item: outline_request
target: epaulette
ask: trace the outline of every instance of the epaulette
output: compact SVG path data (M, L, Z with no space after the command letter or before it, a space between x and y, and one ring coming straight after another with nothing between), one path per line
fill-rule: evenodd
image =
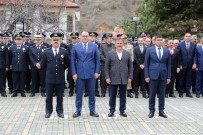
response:
M67 50L63 47L59 47L60 49L65 50Z
M49 48L45 48L44 51L52 49L51 48L50 46Z

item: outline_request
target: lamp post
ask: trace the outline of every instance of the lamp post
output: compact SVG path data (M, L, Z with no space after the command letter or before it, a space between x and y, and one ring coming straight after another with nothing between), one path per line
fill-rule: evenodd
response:
M136 33L134 33L136 37L137 31L137 24L140 20L139 16L138 15L138 14L133 15L135 16L129 17L127 20L128 30L129 32L129 26L128 22L135 22L135 31L134 32Z

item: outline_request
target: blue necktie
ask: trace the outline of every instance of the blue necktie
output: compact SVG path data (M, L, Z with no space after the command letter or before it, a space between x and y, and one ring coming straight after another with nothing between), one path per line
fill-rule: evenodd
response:
M161 48L159 46L158 51L158 57L161 62Z

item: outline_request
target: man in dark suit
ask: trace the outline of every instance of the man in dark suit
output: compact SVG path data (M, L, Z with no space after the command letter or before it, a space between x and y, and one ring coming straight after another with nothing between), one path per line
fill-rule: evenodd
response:
M75 83L72 77L71 70L71 63L70 61L68 69L67 80L69 84L69 90L70 88L69 95L67 96L72 97L74 93L74 89ZM71 57L71 53L72 47L78 43L79 33L77 32L73 32L70 34L71 40L71 44L68 45L68 51L69 57ZM75 91L76 93L76 90Z
M174 82L176 77L176 73L179 73L180 71L180 57L179 52L174 46L173 40L169 40L168 43L168 48L170 52L171 60L171 80L169 84L167 85L165 97L174 97L175 99L174 90Z
M165 102L165 95L166 83L168 84L170 83L171 73L171 63L170 54L168 49L163 47L163 38L160 36L156 36L155 41L155 46L148 48L145 55L144 72L145 80L148 84L149 82L149 110L150 112L148 116L150 118L154 117L155 107L155 98L157 91L159 95L159 116L162 117L167 118L167 116L164 112Z
M127 84L130 84L133 78L133 66L130 53L127 51L123 49L124 45L124 43L122 39L120 38L118 38L115 43L115 45L116 49L109 52L107 55L105 62L105 75L106 81L110 86L109 85L110 95L109 103L110 107L110 112L108 115L108 117L113 117L114 115L116 103L116 97L118 88L119 88L120 98L120 108L119 106L120 115L124 117L127 117L127 114L125 113L126 107L126 100Z
M179 81L179 97L183 97L183 93L186 92L186 97L193 97L190 92L192 82L191 77L192 79L192 69L196 69L196 64L194 64L195 48L195 44L192 42L190 42L191 38L191 34L190 33L186 33L184 37L184 41L179 44L177 48L178 48L180 54L181 62L181 69Z
M44 51L47 47L42 44L42 39L41 41L42 35L40 33L36 33L34 37L34 39L35 45L31 46L29 51L29 55L31 70L32 83L31 86L31 92L30 97L34 97L35 95L36 90L38 89L38 85L40 86L41 92L41 96L44 97L45 97L45 77L46 73L45 68L40 69L39 62L40 62Z
M8 71L9 64L8 63L8 50L4 44L0 43L0 92L2 97L7 97L5 89L6 89L6 71Z
M16 45L11 46L9 49L9 63L11 67L12 71L13 85L13 93L12 97L16 97L18 92L20 92L22 97L26 97L24 90L25 90L26 76L27 70L28 72L29 60L29 47L21 44L23 43L22 36L18 34L14 37Z
M51 39L51 43L52 47L45 50L41 61L39 64L39 68L45 68L46 70L46 111L45 118L49 118L51 115L53 111L53 94L55 90L55 92L57 99L57 103L56 110L57 114L60 118L64 118L63 107L63 94L65 87L64 88L65 78L65 71L67 67L68 69L69 63L69 59L67 50L61 47L60 46L61 42L62 42L60 33L53 33L50 35Z
M199 98L201 93L203 98L203 36L200 40L200 45L197 45L196 50L194 61L197 66L196 71L196 97Z
M73 47L71 53L71 69L73 77L73 78L76 82L76 91L77 89L76 98L76 111L73 115L74 119L75 117L79 117L81 115L82 105L82 100L83 94L85 87L86 84L89 96L89 104L90 116L97 117L99 117L98 113L96 113L95 108L95 78L96 80L99 76L100 72L100 62L99 51L96 45L90 42L88 42L89 33L85 31L81 33L81 42L74 46Z
M138 40L138 47L137 45L134 49L134 60L133 65L134 69L133 82L133 87L135 95L135 98L138 98L139 93L138 91L140 85L141 87L141 91L143 95L144 98L147 98L146 81L145 83L144 74L144 65L145 55L147 47L145 46L144 45L144 39L141 37L139 37Z

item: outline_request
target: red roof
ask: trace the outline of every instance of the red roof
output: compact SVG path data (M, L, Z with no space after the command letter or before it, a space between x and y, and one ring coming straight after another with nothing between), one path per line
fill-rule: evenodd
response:
M31 2L36 5L41 5L45 6L45 5L49 6L58 7L75 8L79 8L79 5L73 2L71 2L67 0L0 0L0 5L16 4L26 4L27 2Z

